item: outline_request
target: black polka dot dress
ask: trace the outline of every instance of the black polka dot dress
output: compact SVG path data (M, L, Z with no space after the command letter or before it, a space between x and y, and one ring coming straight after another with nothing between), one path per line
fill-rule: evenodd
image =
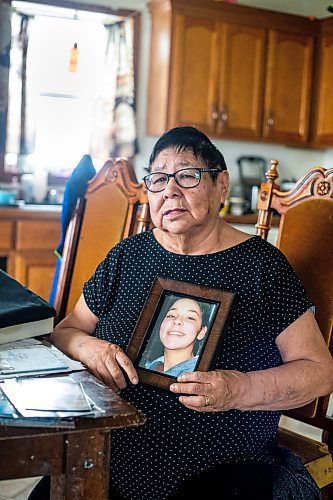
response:
M193 256L179 255L167 251L157 243L152 232L148 231L122 241L112 249L91 278L84 286L84 296L88 306L99 319L94 335L119 345L125 350L155 276L195 283L237 293L237 301L216 361L216 368L239 370L245 372L273 367L281 364L281 358L275 343L275 337L311 306L302 286L288 262L279 250L259 237L253 237L229 249L213 254ZM274 457L271 451L275 444L280 413L273 411L231 411L212 413L201 413L188 410L179 403L176 394L140 384L124 390L121 395L142 411L148 419L144 426L112 431L112 483L124 498L132 500L164 500L187 478L195 473L224 462L238 462L252 460L274 463Z

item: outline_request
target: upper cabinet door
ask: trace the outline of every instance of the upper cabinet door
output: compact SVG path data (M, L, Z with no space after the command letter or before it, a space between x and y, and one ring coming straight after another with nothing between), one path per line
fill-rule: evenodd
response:
M310 120L315 113L312 103L314 44L320 34L321 22L301 17L208 0L150 0L149 5L152 17L152 28L147 119L147 134L159 135L172 126L183 125L195 125L212 137L301 146L310 143ZM320 90L322 107L326 112L325 103L332 104L332 98L329 89L332 85L332 45L327 41L328 45L324 52L325 67L322 71L325 78ZM324 112L324 117L318 118L317 139L326 145L324 135L333 133L333 118ZM332 35L331 31L324 31L324 35ZM312 144L314 128L311 122Z
M174 20L173 41L171 55L172 64L170 69L171 73L170 79L168 119L168 125L192 125L197 126L208 133L215 131L217 116L216 87L217 81L217 56L218 23L212 19L204 19L194 16L176 15Z
M222 23L221 32L220 72L218 90L218 114L217 131L220 136L228 137L257 139L261 136L263 103L264 72L266 35L264 29L229 23Z
M316 112L315 121L314 142L319 145L333 146L333 34L331 35L327 35L322 37L320 49L320 65Z
M272 30L269 35L265 98L265 108L263 136L266 140L289 143L304 143L308 142L309 128L310 104L312 83L313 40L311 36Z

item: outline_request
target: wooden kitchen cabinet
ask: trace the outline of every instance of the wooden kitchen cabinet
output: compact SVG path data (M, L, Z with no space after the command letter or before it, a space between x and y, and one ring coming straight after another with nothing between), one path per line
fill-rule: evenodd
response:
M313 67L314 37L312 36L278 30L270 30L268 41L268 52L266 70L266 82L264 98L264 116L263 137L273 142L287 143L306 143L309 139L311 93L312 89Z
M222 135L226 137L259 137L261 125L264 51L265 30L236 24L219 23L214 20L192 15L177 15L175 19L174 34L175 49L171 79L168 122L179 125L190 124L197 126L209 134Z
M13 277L46 300L49 300L51 287L54 275L56 260L54 253L50 251L34 251L16 252L11 256L13 268L14 268Z
M216 93L218 73L217 65L218 61L218 50L219 24L214 20L191 15L176 15L174 19L174 29L172 73L170 77L170 99L168 99L168 123L173 123L178 125L191 124L200 127L208 133L215 129L217 117L217 102Z
M60 239L60 217L61 207L33 207L0 207L0 255L6 263L5 270L18 281L45 299L49 299L50 292L57 260L54 251Z
M0 249L4 252L11 250L13 243L13 236L14 226L12 221L10 220L1 220L0 218Z
M187 2L161 1L157 0L150 3L152 18L151 60L148 98L149 108L147 122L147 133L154 135L158 135L171 126L191 124L198 127L210 135L229 137L257 138L261 135L263 83L265 46L265 30L258 26L250 26L238 22L238 10L229 5L222 8L230 14L227 22L221 17L220 6L210 0L211 10L206 3L195 1Z
M147 128L147 134L159 135L172 126L183 125L195 125L213 137L296 144L305 144L309 139L313 71L314 41L318 24L300 16L295 16L208 0L153 0L150 4L152 19L152 33Z
M217 112L216 129L217 135L225 137L238 137L258 139L261 134L264 74L264 68L266 45L266 34L264 29L240 24L226 22L221 24L220 50L219 57L219 76L217 92Z
M322 34L320 41L319 51L317 60L318 64L316 71L318 77L317 82L317 87L315 113L313 140L316 145L333 147L333 58L333 19L331 18L323 21L322 26Z
M48 219L41 220L31 219L16 220L16 250L49 250L50 248L54 250L57 245L60 238L59 229L59 223L60 222Z

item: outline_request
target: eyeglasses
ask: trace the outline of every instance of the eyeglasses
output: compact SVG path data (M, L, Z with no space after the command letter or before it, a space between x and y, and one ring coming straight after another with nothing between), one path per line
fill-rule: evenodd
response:
M169 182L170 178L174 178L176 183L181 187L186 189L191 188L198 186L201 180L201 174L204 172L219 172L219 169L199 168L185 168L177 171L172 174L160 172L156 172L148 174L142 178L148 190L154 193L160 192L164 190Z

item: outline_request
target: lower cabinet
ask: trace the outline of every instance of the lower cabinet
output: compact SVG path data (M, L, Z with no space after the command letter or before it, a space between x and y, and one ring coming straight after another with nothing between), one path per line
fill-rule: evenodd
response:
M57 259L53 252L44 250L46 251L34 251L14 252L11 259L13 267L13 277L28 288L47 300L49 299Z
M2 207L0 211L0 252L2 267L5 271L22 284L45 299L49 299L57 258L54 252L60 238L60 214L61 208L49 210L43 210L39 208L33 209Z

